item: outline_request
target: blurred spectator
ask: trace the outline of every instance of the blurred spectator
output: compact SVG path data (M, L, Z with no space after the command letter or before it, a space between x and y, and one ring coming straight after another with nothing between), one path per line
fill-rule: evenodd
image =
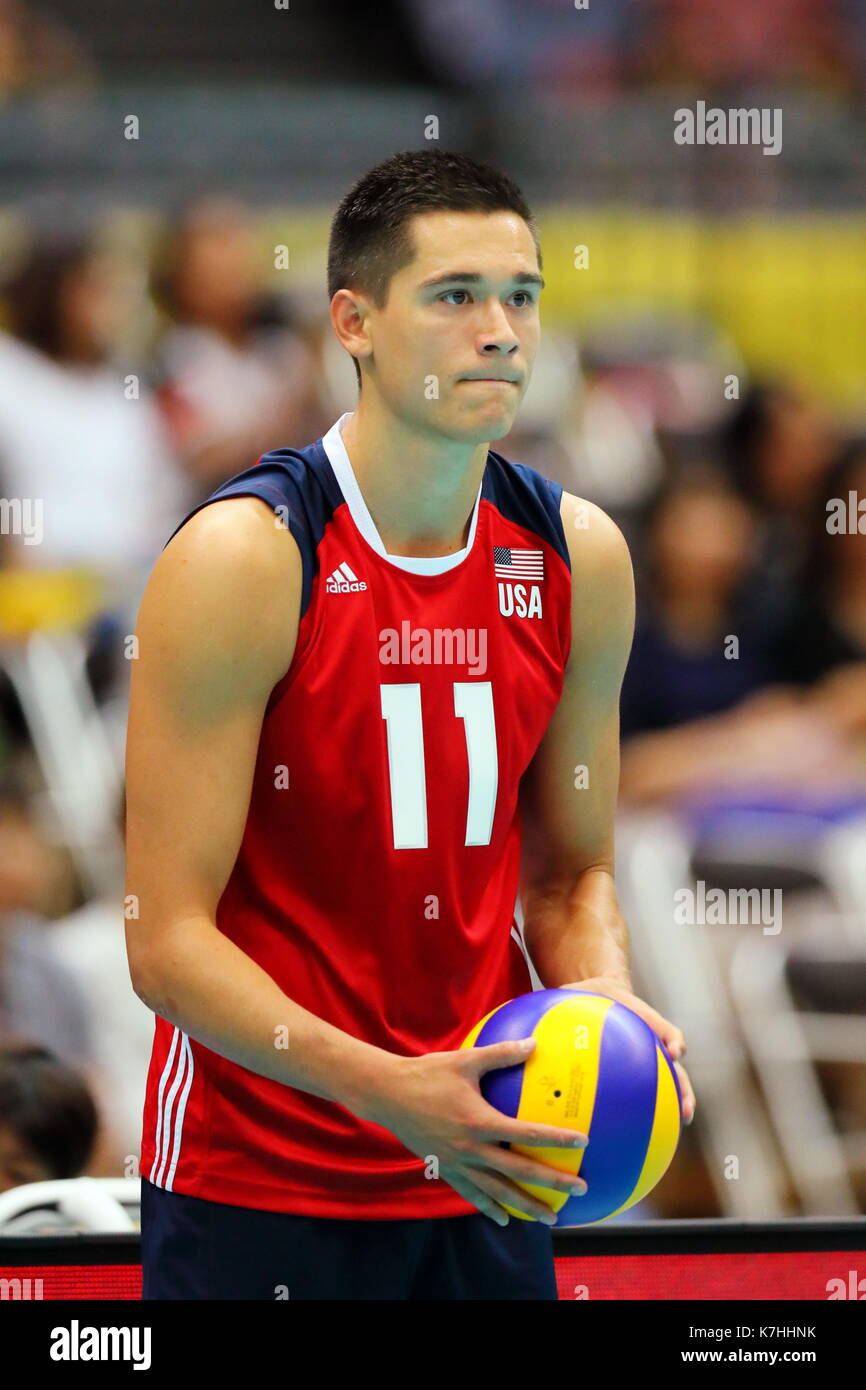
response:
M94 1102L84 1078L50 1051L21 1039L0 1040L0 1193L33 1183L80 1177L94 1149L98 1133L98 1118ZM25 1211L3 1223L2 1234L17 1236L79 1233L86 1228L63 1213L48 1206Z
M824 480L840 444L824 409L807 392L780 381L751 385L722 435L721 444L731 476L743 496L754 505L763 519L761 546L751 585L750 602L754 612L774 628L784 618L795 582L805 560L813 509L824 494Z
M84 45L61 20L24 0L0 0L0 100L39 89L53 96L61 86L65 95L73 91L91 91L97 84L97 70Z
M836 435L823 407L806 392L787 383L775 382L757 383L748 389L726 431L725 440L731 474L743 494L764 510L801 521L811 514L811 508L837 447Z
M755 548L756 520L743 498L729 493L710 477L671 483L657 498L648 522L646 574L638 580L639 603L634 645L622 689L621 804L676 803L697 795L756 790L816 806L866 802L866 660L835 666L844 651L856 654L858 625L863 623L863 543L857 535L823 536L840 547L827 586L819 585L819 594L834 594L846 626L830 633L828 610L812 606L805 590L801 609L789 610L788 627L774 628L755 599L749 559ZM835 488L863 486L861 454L852 453L832 475ZM795 662L816 682L805 695L793 683ZM816 529L811 575L814 579L823 560ZM737 659L724 656L727 636L739 639ZM821 487L821 525L826 523L826 496L848 494L828 491ZM780 651L787 651L788 669L781 662Z
M772 686L751 695L721 714L693 720L667 730L636 735L624 741L621 760L620 805L679 804L691 797L709 799L736 789L742 794L786 799L792 805L829 808L858 805L866 811L866 673L859 667L849 685L840 685L838 677L830 676L804 695L789 687Z
M777 673L778 679L800 685L810 685L823 676L850 663L866 663L866 439L847 445L825 479L820 496L815 500L809 544L803 574L788 619L779 639ZM840 509L842 530L830 530L832 519L827 502Z
M26 1035L71 1061L89 1064L92 1059L92 1042L85 1002L75 982L59 960L50 939L46 909L50 909L56 890L58 859L35 826L25 793L7 776L0 785L0 1032Z
M658 493L647 519L646 572L640 588L634 643L623 686L621 705L622 737L639 732L662 729L726 709L767 682L771 675L770 655L764 635L755 627L741 600L757 533L755 519L748 505L711 472L702 472L670 483ZM730 648L730 637L736 637L737 648Z
M4 497L41 500L44 518L40 543L26 543L22 536L10 537L10 563L31 567L88 566L126 588L128 576L149 566L189 505L189 488L178 467L158 412L146 391L129 400L125 378L133 366L113 362L110 356L124 317L136 309L121 263L84 234L38 241L5 291L12 333L0 333L0 481Z
M152 283L157 304L174 320L161 345L158 368L158 396L176 446L203 496L227 478L252 465L265 451L308 443L333 421L323 416L318 386L319 369L315 354L294 325L289 307L282 300L263 294L264 273L252 218L244 205L228 198L208 197L195 200L165 234L156 252Z
M113 1086L121 1070L128 1081L131 1072L123 1067L129 1052L116 1032L110 1039L103 1023L107 1014L122 1014L124 999L105 1000L94 1010L95 985L120 992L124 985L131 996L128 971L112 973L112 951L95 969L94 979L85 983L83 974L93 963L93 943L72 914L73 933L67 946L59 947L58 905L68 900L68 864L64 852L49 845L36 826L27 795L18 778L7 772L0 780L0 1040L13 1036L47 1048L77 1070L92 1092L106 1121L97 1134L89 1169L95 1175L119 1175L128 1154L138 1152L138 1140L130 1144L129 1097L114 1095ZM122 914L119 904L114 907L115 933L123 943ZM107 1047L112 1044L118 1047L118 1057L107 1059ZM72 965L69 955L78 945L82 957Z
M18 1038L0 1041L0 1193L28 1183L75 1177L82 1173L93 1150L98 1124L96 1108L86 1085L78 1073L47 1048ZM11 1224L4 1226L4 1232L13 1229Z
M118 1173L130 1156L138 1155L141 1137L141 1121L154 1027L154 1015L136 995L131 984L124 936L122 895L95 899L48 928L52 949L85 1003L95 1068L94 1087Z
M94 898L75 911L55 921L48 930L53 949L85 1001L96 1068L95 1091L118 1170L132 1155L138 1155L141 1137L141 1121L154 1026L154 1014L135 994L130 979L124 929L122 881L116 893ZM121 794L118 805L118 829L123 836L125 825L125 796Z

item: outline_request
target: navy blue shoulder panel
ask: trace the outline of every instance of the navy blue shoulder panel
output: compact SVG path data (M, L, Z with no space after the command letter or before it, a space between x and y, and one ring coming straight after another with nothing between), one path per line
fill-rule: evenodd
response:
M276 449L262 455L257 463L230 478L187 514L169 538L167 545L187 521L204 507L214 502L232 497L255 496L265 501L289 528L301 552L303 577L300 616L306 612L318 563L317 550L325 529L335 509L344 500L323 451L314 444L298 450L288 448Z
M492 503L505 518L536 534L557 550L570 570L571 562L559 509L563 490L561 485L545 477L529 465L512 462L490 449L482 487L482 498Z

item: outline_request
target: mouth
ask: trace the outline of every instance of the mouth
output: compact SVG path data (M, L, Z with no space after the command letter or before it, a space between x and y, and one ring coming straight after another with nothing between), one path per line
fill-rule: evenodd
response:
M461 383L479 384L478 383L516 386L520 383L512 379L493 377L478 377L474 378L465 378L461 379Z

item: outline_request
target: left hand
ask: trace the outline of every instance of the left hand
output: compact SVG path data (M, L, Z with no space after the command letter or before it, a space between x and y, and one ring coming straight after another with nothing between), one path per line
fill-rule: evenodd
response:
M677 1059L687 1050L683 1032L644 1001L640 999L618 980L610 977L594 977L565 984L560 988L582 990L607 996L631 1009L646 1021L661 1039L671 1056L681 1088L684 1124L691 1124L694 1117L696 1103L693 1090L685 1069Z

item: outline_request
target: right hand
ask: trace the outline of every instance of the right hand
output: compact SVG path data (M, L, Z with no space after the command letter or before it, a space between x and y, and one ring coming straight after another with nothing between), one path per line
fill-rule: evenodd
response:
M522 1121L504 1115L483 1099L478 1080L488 1070L523 1063L533 1052L536 1039L517 1040L414 1057L398 1057L378 1098L375 1112L367 1115L390 1130L410 1151L425 1160L436 1157L439 1175L472 1205L499 1225L506 1226L510 1218L502 1203L551 1225L556 1219L549 1206L516 1185L519 1180L570 1193L585 1193L587 1185L582 1179L499 1145L503 1142L520 1146L585 1148L588 1137L573 1130Z

